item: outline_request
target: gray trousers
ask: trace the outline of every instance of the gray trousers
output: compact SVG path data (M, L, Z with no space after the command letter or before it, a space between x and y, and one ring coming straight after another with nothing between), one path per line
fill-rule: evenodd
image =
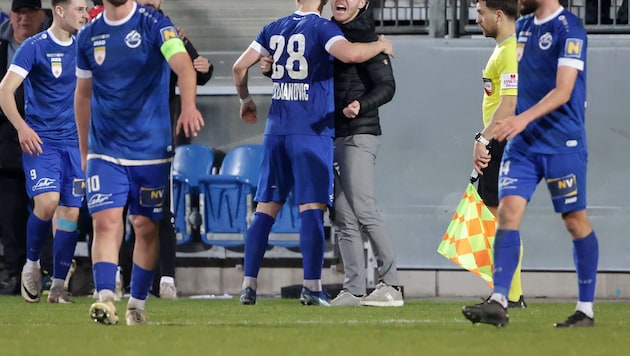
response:
M372 246L377 261L379 281L395 286L399 285L396 263L392 248L390 239L385 229L383 220L378 211L374 197L375 167L376 154L380 145L380 137L368 134L363 134L336 138L334 142L335 178L334 219L334 225L338 235L338 242L344 265L345 275L343 287L355 295L364 295L366 291L366 265L363 238L361 233L362 229Z

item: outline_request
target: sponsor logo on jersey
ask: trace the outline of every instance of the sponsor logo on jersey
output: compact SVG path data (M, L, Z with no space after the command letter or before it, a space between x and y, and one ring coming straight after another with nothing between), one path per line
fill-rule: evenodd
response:
M503 73L501 77L501 88L504 89L517 89L518 87L518 74L516 73Z
M542 50L546 50L550 48L553 42L553 38L552 33L548 32L544 34L539 38L539 48Z
M83 196L85 195L86 187L85 179L74 178L73 183L73 187L72 192L73 196Z
M167 26L169 27L162 28L160 31L163 43L169 40L174 38L178 38L178 33L175 27L171 26Z
M102 65L106 57L106 47L104 46L94 47L94 57L95 61L98 65Z
M577 196L578 192L577 187L577 180L574 174L569 175L557 178L551 178L547 179L547 183L552 199L556 199Z
M517 189L516 184L518 181L518 179L511 178L507 177L504 177L500 179L499 184L499 188L502 189Z
M32 191L44 190L49 189L56 188L56 184L55 186L56 181L55 179L47 178L40 178L34 186L33 184Z
M110 199L112 195L113 194L104 194L98 193L91 196L87 204L88 208L92 208L106 205L110 205L114 203Z
M130 48L136 48L140 46L142 42L142 37L140 33L135 30L133 30L126 35L125 40L125 44Z
M491 78L484 78L486 77L482 78L483 83L483 87L484 91L487 96L491 96L493 92L493 87Z
M583 41L582 39L574 38L567 38L565 44L565 51L564 56L566 57L577 58L581 58L582 51L583 45Z
M576 203L578 199L577 196L573 196L575 197L566 198L564 202L564 204L571 204Z
M156 188L150 188L140 187L140 205L146 207L160 208L163 204L164 198L164 194L165 190L164 187Z

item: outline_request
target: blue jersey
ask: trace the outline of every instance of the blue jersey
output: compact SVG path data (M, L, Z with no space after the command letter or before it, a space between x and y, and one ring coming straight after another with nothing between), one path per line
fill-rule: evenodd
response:
M334 116L333 59L327 51L336 41L345 38L337 25L315 13L296 12L290 16L280 19L265 26L250 47L265 56L272 54L274 58L272 69L273 90L272 101L264 134L284 135L291 134L334 136Z
M519 82L516 113L523 112L536 104L556 86L556 74L559 66L568 66L578 70L578 75L569 101L550 113L528 124L525 130L510 141L506 149L518 149L522 151L550 154L575 152L586 150L585 116L586 96L586 64L587 36L580 19L564 8L560 8L555 14L544 20L538 20L531 14L520 18L516 23Z
M78 146L77 132L73 106L74 92L76 84L75 70L76 56L76 50L74 36L71 41L63 42L58 39L49 31L44 31L24 41L16 52L9 70L24 78L25 110L25 121L37 133L44 143Z
M125 165L154 164L173 155L170 113L169 108L169 87L170 69L161 51L162 44L168 40L178 36L176 28L168 18L148 8L134 3L134 9L127 18L114 22L107 20L105 15L100 16L83 28L78 34L77 76L81 78L92 78L93 93L91 101L91 116L88 140L88 153L113 158L119 163Z

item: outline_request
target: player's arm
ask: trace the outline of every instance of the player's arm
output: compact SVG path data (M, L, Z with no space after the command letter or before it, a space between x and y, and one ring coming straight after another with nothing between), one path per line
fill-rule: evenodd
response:
M178 80L178 85L180 92L181 112L177 121L176 130L177 134L183 129L186 137L195 136L205 124L202 116L196 106L196 99L197 75L190 58L185 48L184 44L180 38L171 38L164 42L161 47L161 51L171 68L177 76Z
M502 95L500 98L499 104L493 113L488 124L480 133L483 138L488 141L494 137L493 133L497 123L509 117L514 115L516 107L517 99L517 95ZM479 174L483 174L482 169L486 168L491 158L488 152L487 145L483 143L481 139L479 139L474 141L473 160L473 167Z
M556 87L547 93L540 101L530 108L516 116L512 116L503 121L495 123L494 137L499 140L511 139L524 130L529 123L555 110L570 100L578 74L578 69L568 66L560 65L557 70L556 79Z
M80 150L82 162L82 168L85 172L86 167L88 148L88 135L90 123L91 109L92 85L92 77L77 77L77 80L74 99L74 109Z
M19 112L17 107L17 103L15 99L15 91L23 82L25 78L10 69L0 83L0 106L8 119L17 131L19 141L22 151L32 156L40 154L43 152L41 147L42 141L38 134L31 128L27 124Z
M240 110L240 115L243 121L247 123L255 123L257 120L257 109L255 104L249 96L248 85L248 71L250 67L259 62L262 57L260 53L250 46L235 62L232 69L233 78L236 90L241 103Z
M394 56L393 45L390 40L383 35L380 35L377 41L365 43L354 43L350 42L344 38L339 39L332 44L329 49L329 53L339 60L345 63L360 63L368 60L376 56L377 54L382 53L392 56Z

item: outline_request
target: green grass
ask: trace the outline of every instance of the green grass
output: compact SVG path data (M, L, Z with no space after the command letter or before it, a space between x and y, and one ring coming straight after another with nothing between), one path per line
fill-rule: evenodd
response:
M152 297L146 304L152 325L133 327L123 325L105 326L93 323L87 315L92 298L78 296L74 305L27 304L19 297L2 296L0 300L0 355L321 355L531 355L625 355L630 345L630 302L603 302L596 304L596 327L584 329L553 329L552 323L563 320L573 311L574 303L530 302L528 309L510 311L512 324L502 329L487 325L473 325L464 319L460 311L463 302L424 300L410 300L401 308L330 308L301 306L297 300L283 299L259 299L257 306L239 306L237 300L193 300L163 301ZM126 302L118 302L118 310L123 320Z

